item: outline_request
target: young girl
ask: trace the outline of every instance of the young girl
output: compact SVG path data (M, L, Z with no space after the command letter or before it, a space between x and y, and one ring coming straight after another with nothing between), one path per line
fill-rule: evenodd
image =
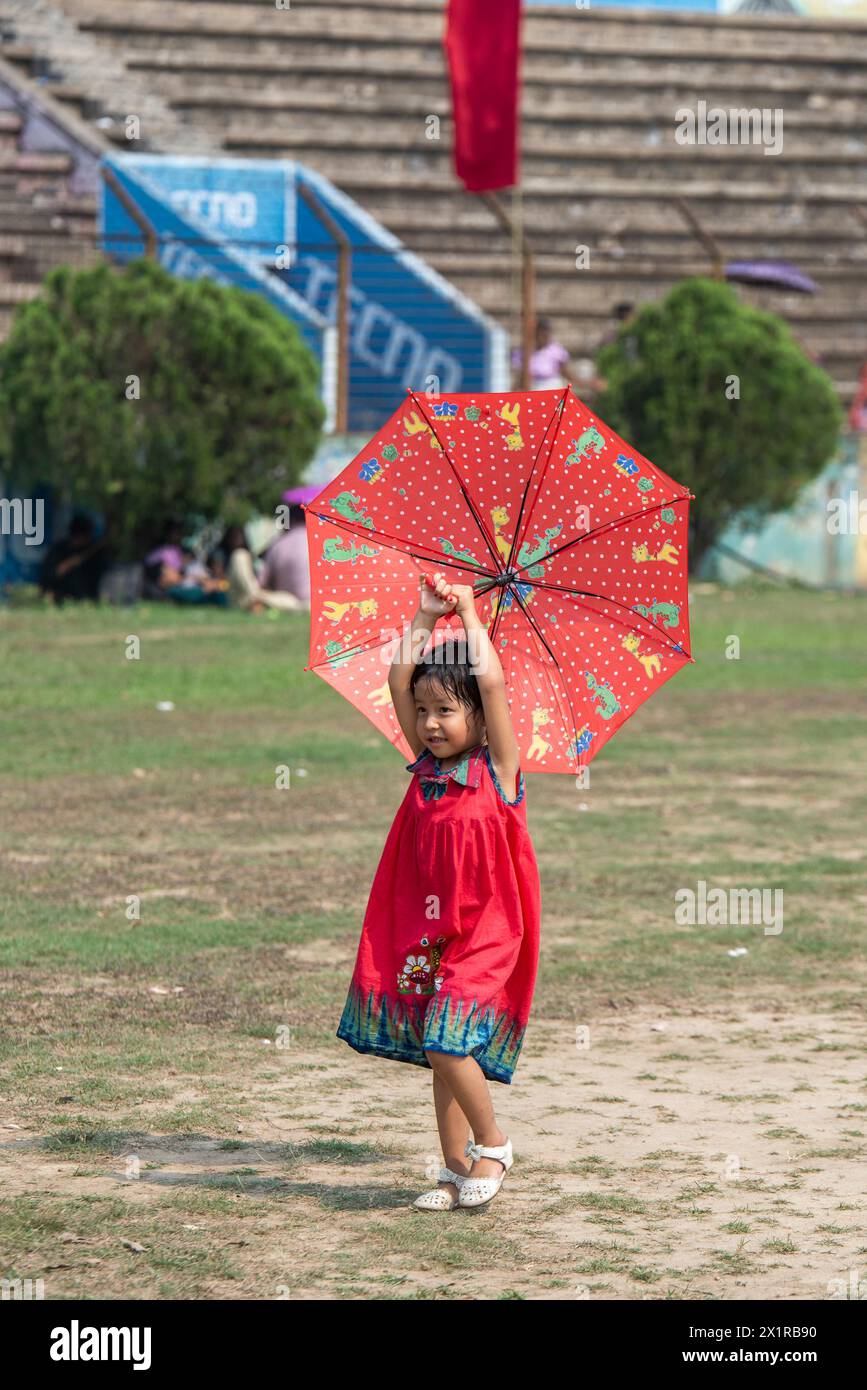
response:
M536 978L540 938L541 894L537 863L527 827L524 784L501 664L475 609L472 587L449 584L439 573L432 588L421 578L420 604L411 626L411 654L423 653L418 663L399 646L389 673L389 687L398 721L417 759L405 767L413 776L388 836L371 889L353 975L337 1034L356 1050L432 1068L435 1111L444 1160L437 1187L414 1200L414 1207L435 1211L484 1206L496 1195L513 1160L512 1143L496 1122L486 1078L510 1085L523 1040ZM449 661L449 646L423 654L439 616L452 612L459 614L466 632L467 660Z

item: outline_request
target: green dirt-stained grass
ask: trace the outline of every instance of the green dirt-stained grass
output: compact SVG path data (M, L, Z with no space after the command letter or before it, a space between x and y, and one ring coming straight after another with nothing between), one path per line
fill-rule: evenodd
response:
M403 757L306 665L309 620L179 611L154 605L125 611L0 609L0 1061L11 1114L42 1136L39 1159L104 1174L149 1141L243 1145L260 1119L238 1079L268 1084L308 1066L311 1093L302 1118L309 1131L321 1124L314 1091L331 1097L345 1089L345 1045L334 1039L374 870L407 782ZM863 928L867 906L867 598L795 594L760 585L729 593L696 588L691 614L695 658L620 730L591 765L591 787L527 771L527 810L543 883L543 944L532 1019L572 1027L602 1007L803 1004L830 1012L856 1007L865 987ZM452 1228L400 1210L418 1189L412 1168L372 1198L364 1167L388 1159L395 1126L380 1107L373 1146L347 1098L343 1133L285 1146L274 1169L257 1174L255 1152L239 1146L234 1169L193 1165L131 1212L124 1192L115 1200L11 1197L0 1200L0 1243L7 1277L58 1261L56 1235L73 1227L99 1261L85 1297L229 1297L240 1282L250 1296L276 1297L277 1287L369 1297L461 1297L462 1281L480 1261L522 1270L533 1231L473 1220ZM331 1211L371 1213L358 1239L365 1249L365 1277L357 1279L358 1246L264 1271L247 1248L224 1245L240 1215L254 1225L277 1214L287 1244ZM709 887L783 890L784 931L766 935L762 923L678 924L674 895L704 879ZM552 1210L618 1230L677 1209L692 1223L706 1219L698 1186L650 1208L617 1191L564 1195ZM681 1287L660 1287L656 1256L639 1247L621 1255L597 1252L601 1271L616 1270L662 1297L683 1297ZM504 1279L504 1298L576 1282L569 1253L543 1275ZM604 1156L566 1160L566 1172L589 1186L618 1172ZM846 1131L805 1157L859 1160L859 1131ZM736 1275L750 1268L745 1252L709 1252L704 1265ZM669 1050L673 1058L639 1074L669 1088L684 1049ZM840 1045L800 1033L789 1041L805 1055ZM145 1257L117 1248L118 1233L155 1248ZM287 1102L276 1135L289 1136L301 1117ZM127 636L141 638L141 660L125 659ZM276 769L290 767L291 788L276 789ZM724 658L730 636L740 637L740 659ZM293 1044L282 1057L275 1043L288 1026ZM765 1046L759 1032L737 1038L738 1046ZM54 1288L81 1288L81 1270ZM619 1103L604 1082L596 1099Z
M109 974L124 995L171 978L202 1010L225 995L225 976L250 1030L266 1032L289 1002L311 1045L330 1041L376 860L405 785L402 757L316 675L302 670L308 658L306 617L256 621L231 613L188 613L152 605L124 611L10 610L0 616L5 657L0 697L5 736L0 743L6 888L0 966L27 972ZM693 665L683 670L621 730L591 767L591 788L578 791L569 777L528 776L528 813L542 873L545 939L536 1008L570 1016L597 991L670 999L812 986L834 1007L841 977L864 978L858 927L865 901L865 859L854 828L867 817L867 725L861 696L867 679L867 599L790 593L765 587L693 596ZM681 925L674 920L675 893L702 880L715 887L783 890L784 932L767 934L761 922ZM288 945L322 954L289 972L279 951ZM725 660L726 641L734 634L742 641L739 660ZM290 766L291 789L275 789L275 769ZM140 637L141 659L125 658L127 636ZM128 918L130 894L139 896L139 920Z

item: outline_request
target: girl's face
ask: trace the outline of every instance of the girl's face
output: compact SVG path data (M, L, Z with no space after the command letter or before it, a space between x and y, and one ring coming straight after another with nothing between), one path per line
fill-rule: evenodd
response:
M430 678L418 680L415 688L417 735L440 761L462 753L483 741L485 729L483 713L474 709L470 711Z

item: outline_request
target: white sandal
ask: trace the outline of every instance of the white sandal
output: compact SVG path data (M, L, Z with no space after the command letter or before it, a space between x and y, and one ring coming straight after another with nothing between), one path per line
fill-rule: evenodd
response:
M513 1163L512 1139L508 1138L503 1146L484 1146L468 1142L465 1155L475 1161L483 1157L497 1160L503 1164L503 1171L497 1178L477 1178L467 1177L460 1186L458 1204L461 1208L478 1208L490 1202L499 1191L507 1172Z
M415 1199L411 1206L423 1210L453 1210L459 1205L459 1201L453 1200L449 1193L443 1188L438 1187L427 1192ZM437 1181L441 1183L452 1183L458 1188L459 1198L462 1185L467 1180L464 1176L453 1172L444 1166L440 1170Z

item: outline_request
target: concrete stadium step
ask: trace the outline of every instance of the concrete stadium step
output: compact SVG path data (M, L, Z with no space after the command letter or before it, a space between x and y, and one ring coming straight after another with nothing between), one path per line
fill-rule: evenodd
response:
M824 263L827 258L841 257L859 261L867 259L867 230L853 215L846 219L825 209L829 224L827 231L816 218L808 227L788 227L778 219L720 217L708 228L730 259L757 259L760 246L762 258L794 259L800 264ZM697 246L696 236L672 207L660 226L650 225L643 219L634 227L621 220L615 224L582 218L570 235L560 226L547 226L525 219L524 231L536 253L559 254L573 259L578 244L591 246L610 256L637 259L643 256L679 255ZM466 218L458 229L434 213L434 209L419 208L391 220L390 229L400 239L435 250L447 247L454 252L488 250L500 252L511 245L511 237L494 222L491 212L480 207L471 224Z
M10 111L0 110L0 151L5 153L18 150L18 139L22 126L21 118L15 113Z
M565 9L524 11L523 46L525 53L561 53L565 47L584 53L608 54L639 47L648 55L685 59L724 50L727 60L799 61L804 57L805 39L813 55L835 62L867 57L867 30L862 26L850 25L844 31L807 25L746 25L723 22L711 27L689 23L676 28L650 16L644 25L608 21L598 25L592 8L582 12ZM120 5L102 0L64 0L64 9L83 29L120 34L151 33L175 37L204 35L231 39L237 43L295 41L308 36L330 35L342 42L371 43L371 12L367 6L304 5L288 10L240 2L228 5L198 3L194 0L140 0ZM388 9L372 42L390 44L409 41L428 46L442 46L443 12L420 5Z
M638 140L634 132L605 128L604 133L589 128L569 130L547 140L527 134L522 143L521 159L524 169L537 177L561 179L571 174L579 184L586 179L626 177L640 165L644 177L698 177L743 172L749 176L766 178L773 186L791 187L794 174L815 179L829 172L862 184L867 176L867 139L825 137L823 142L783 131L780 153L768 153L761 142L715 146L676 144L673 131L650 133ZM319 168L326 160L338 183L347 164L360 156L393 172L426 170L439 187L445 182L455 183L450 132L443 126L440 139L427 141L412 122L395 123L393 131L384 130L377 145L375 132L360 129L357 121L346 131L331 117L298 115L291 120L261 121L255 126L230 125L220 141L226 151L252 157L295 158Z
M199 112L213 129L231 129L253 113L259 118L296 116L312 126L347 117L347 92L316 83L301 91L295 84L287 93L285 82L266 89L258 82L239 89L205 82L198 86L185 75L185 80L163 81L164 93L176 110ZM525 134L531 139L553 128L558 137L567 136L572 126L580 133L586 126L588 138L597 138L600 127L613 139L635 139L636 130L657 129L673 133L683 104L658 94L650 101L640 96L618 99L616 87L611 89L610 102L595 92L558 105L550 97L544 104L524 102L522 121ZM442 129L451 125L451 104L442 90L432 99L413 90L396 97L387 90L367 92L359 81L352 86L352 129L359 141L363 134L401 143L407 132L416 131L416 139L425 139L425 123L432 114L440 118ZM802 140L812 134L838 134L842 138L867 138L867 111L853 95L792 108L784 107L784 131L796 131ZM82 92L70 93L73 100L84 100ZM52 89L53 95L67 95L62 89ZM703 96L710 110L716 102Z
M675 273L680 266L683 275L703 275L709 273L709 258L694 240L691 245L683 243L650 258L630 256L614 257L590 244L589 264L578 270L571 250L553 254L536 254L534 262L538 281L573 283L576 279L592 281L596 276L612 277L633 275L637 267L643 278L663 273ZM429 257L436 255L438 268L449 277L470 273L477 277L487 276L500 278L504 263L511 259L508 248L484 253L453 250L444 242L438 250L432 243L425 243L424 254ZM835 263L819 257L800 256L797 266L827 290L830 285L864 286L867 279L867 258L850 255L849 259L840 259ZM421 251L420 245L410 243L417 254ZM728 255L727 260L741 260L739 256Z
M9 308L36 298L40 292L42 286L38 283L28 283L24 282L6 283L0 282L0 306Z
M31 45L23 44L12 41L0 42L0 56L8 62L16 66L28 68L39 60L39 56L37 49Z
M589 235L619 237L677 235L690 230L673 202L674 193L667 185L640 199L629 198L629 191L608 184L598 189L592 209L579 191L563 189L550 198L505 192L499 195L500 205L523 218L524 228L535 245L558 238L563 245L570 244L574 227L579 227ZM708 230L727 236L781 236L789 240L830 239L847 243L867 237L867 229L856 211L859 205L848 184L835 189L839 196L815 202L808 191L771 197L730 199L728 189L719 189L720 199L711 208L708 199L694 201L692 185L679 188L688 207L693 207L704 222L709 209ZM429 228L438 245L447 236L473 240L493 233L509 241L486 198L439 190L436 198L417 197L414 190L401 200L392 189L384 189L382 207L388 209L391 230L419 232ZM456 205L463 201L460 218L455 217ZM859 206L867 213L863 198Z
M26 239L19 235L8 235L0 231L0 283L16 282L28 278L26 268L23 264L27 255L27 246Z
M22 152L17 150L0 152L0 174L45 174L62 176L68 174L72 167L71 157L63 153L49 152Z
M193 114L224 140L271 139L277 144L280 132L293 126L311 139L332 133L347 121L346 98L338 93L266 96L259 92L242 98L236 93L189 93L169 98L175 110ZM525 159L544 154L553 141L564 149L598 144L601 134L608 145L637 144L679 149L675 134L679 123L675 106L662 102L650 107L643 103L610 111L603 103L551 109L523 115L522 144ZM382 105L376 97L355 97L347 131L351 145L378 149L426 148L435 143L450 148L452 123L447 103L417 101L403 109ZM818 140L830 141L840 149L867 150L867 113L853 100L829 110L783 111L782 128L785 148L796 153L813 148ZM747 134L762 129L760 108L752 108L757 113L745 122ZM440 119L439 136L435 141L425 134L430 116Z
M864 89L863 65L851 64L852 70L828 70L819 63L813 72L798 70L788 75L764 62L752 69L738 68L736 77L724 63L716 63L716 74L670 62L663 73L656 64L643 74L640 69L641 56L627 53L599 63L567 56L553 71L550 63L526 59L522 66L522 100L524 112L542 108L547 101L570 102L583 92L602 102L664 96L677 105L690 105L703 98L710 105L777 104L785 97L786 105L859 98ZM167 93L179 95L210 77L219 76L222 89L248 88L283 93L291 76L293 90L321 92L323 78L335 83L347 81L386 100L403 101L417 95L420 100L443 101L445 68L426 54L421 60L413 49L398 66L390 54L381 59L333 45L270 47L258 58L236 52L222 41L207 54L197 56L186 48L183 54L161 43L148 53L140 43L128 51L129 70L157 71Z
M682 196L710 180L761 179L763 188L781 198L799 193L807 184L822 179L848 184L852 198L867 199L867 162L861 154L835 151L794 156L785 149L779 156L765 156L760 147L679 147L665 151L651 147L630 150L606 150L601 144L597 150L573 150L562 155L531 156L525 149L524 166L535 183L557 184L571 173L577 187L595 188L601 183L612 184L622 175L623 196L633 197L631 190L648 181L672 187L672 196ZM230 153L253 158L266 155L306 162L349 191L359 178L359 150L352 151L337 135L332 142L276 137L266 134L255 140L227 138L223 145ZM380 186L423 181L422 196L440 196L459 187L451 166L450 153L432 148L406 152L381 150L376 161L369 163L366 184L371 188L375 177ZM629 177L640 162L641 180ZM525 192L534 192L524 179Z
M539 312L550 316L556 313L608 315L614 303L625 300L640 303L667 293L686 275L707 275L707 265L695 261L652 273L639 267L617 267L616 273L606 275L603 271L574 273L572 277L540 278L537 284L537 307ZM867 270L859 279L852 277L840 285L824 280L819 283L819 294L812 296L767 291L768 306L791 322L810 323L816 317L837 322L844 321L848 314L859 315L853 304L863 303L867 288ZM429 262L484 309L495 316L504 312L508 295L508 275L505 267L498 275L481 276L470 266L464 272L432 255Z
M571 225L577 216L606 220L640 208L643 216L645 205L669 208L674 200L685 196L700 214L715 217L752 203L751 212L790 205L867 207L867 192L845 180L825 178L822 182L781 191L755 179L735 181L704 176L700 181L666 180L633 177L630 182L598 179L584 190L565 180L542 180L532 176L522 182L522 200L525 214L550 224L559 216L563 227ZM398 176L375 170L370 172L357 166L344 180L344 190L366 204L376 202L379 207L399 214L411 200L421 207L428 196L456 219L473 196L455 185L432 189L426 174L415 172Z
M523 66L523 80L546 84L555 89L573 90L576 86L592 90L595 78L619 81L623 88L672 86L675 90L683 79L683 55L653 58L645 53L619 52L574 55L562 50L540 61L528 57ZM443 55L405 44L388 47L353 42L348 36L340 47L341 59L338 63L322 39L296 40L285 47L286 71L318 71L324 79L341 70L379 75L396 87L419 78L446 81ZM175 54L182 38L185 56L197 65L222 61L241 71L241 64L272 72L281 48L272 41L253 36L228 42L219 37L117 33L111 46L131 67L158 69ZM795 58L773 60L776 78L823 92L834 88L834 77L839 74L838 90L857 93L867 62L850 54L838 63L810 51ZM690 59L692 87L697 96L718 83L728 84L736 73L742 103L748 96L750 104L768 103L768 55L738 65L722 56Z
M0 233L23 236L30 238L42 235L64 243L78 239L93 239L96 234L96 216L77 218L68 214L61 214L49 210L32 212L28 215L0 206Z
M536 17L579 23L583 26L619 33L622 38L637 41L641 32L649 26L658 28L663 21L670 30L686 27L694 31L718 32L722 28L756 32L772 37L777 33L825 33L840 36L850 32L863 33L865 24L856 16L848 20L845 16L804 16L796 12L740 12L723 15L710 11L658 13L647 9L583 9L576 15L559 4L538 4L527 10L524 20L535 22ZM370 16L380 16L386 22L391 12L434 15L444 21L448 0L304 0L304 8L309 13L324 11L331 13L362 9ZM277 0L186 0L189 5L198 5L213 12L230 10L236 13L245 5L250 23L255 22L256 13L277 8ZM102 4L106 8L113 7L115 0L59 0L64 8L71 10ZM166 6L171 0L125 0L129 9L156 3Z

